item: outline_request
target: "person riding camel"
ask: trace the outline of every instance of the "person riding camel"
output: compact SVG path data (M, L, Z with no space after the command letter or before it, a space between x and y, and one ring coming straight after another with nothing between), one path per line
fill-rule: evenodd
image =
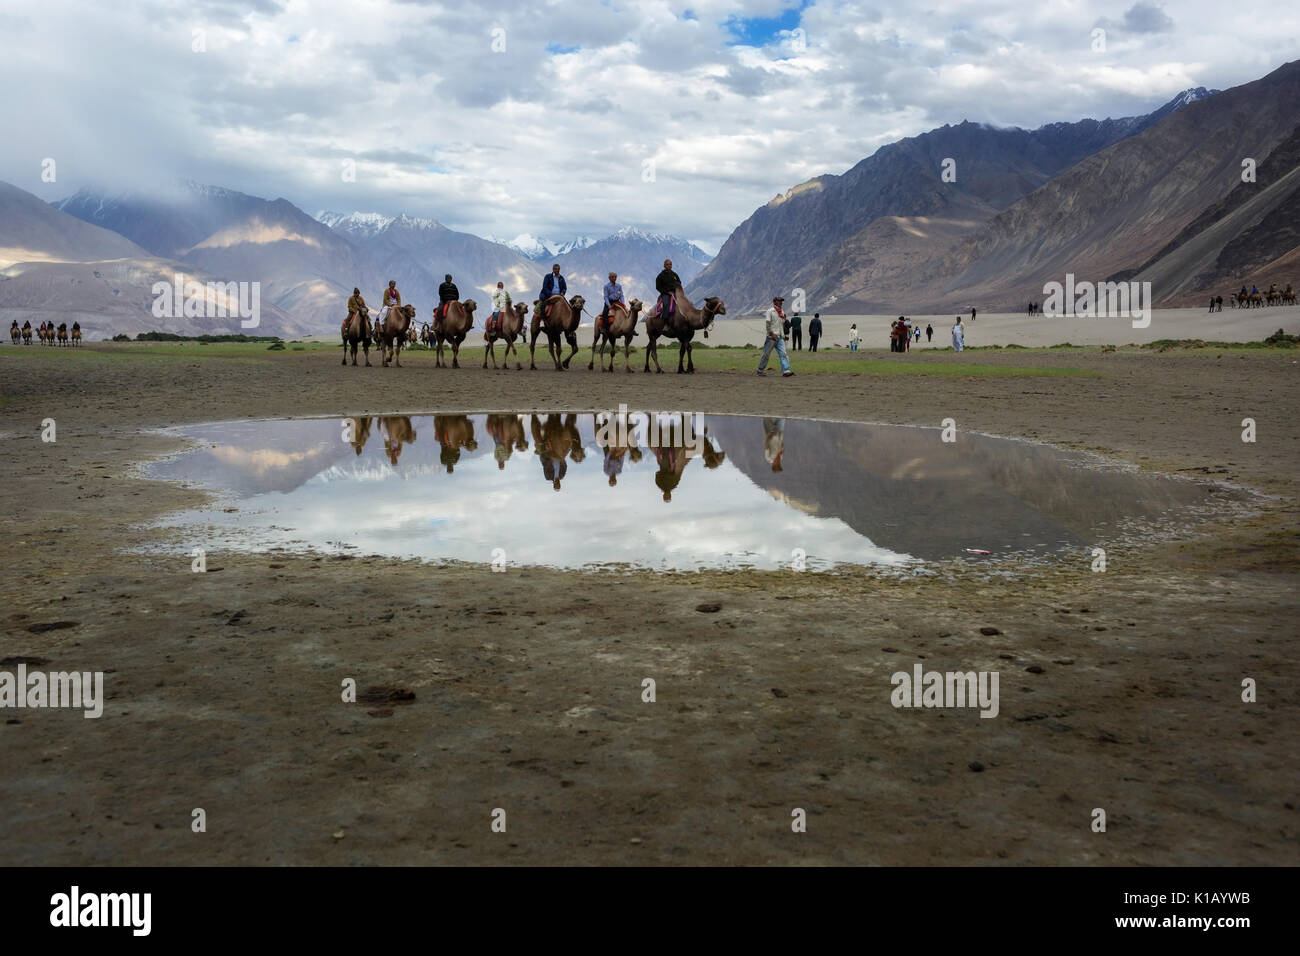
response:
M393 308L399 307L402 305L400 292L396 289L396 280L390 280L388 287L384 290L382 303L383 307L378 320L376 324L378 329L383 330L389 311Z
M354 287L353 294L347 301L348 316L355 312L360 314L362 322L363 333L367 339L370 335L370 325L368 317L368 308L358 288ZM345 329L348 321L345 317L344 324Z
M452 274L446 274L438 289L438 305L434 315L435 326L445 315L449 303L459 301L459 290L452 280Z
M492 294L493 304L493 311L488 320L485 332L485 339L501 327L502 317L511 307L511 298L502 281L498 281L497 286Z
M627 306L621 284L617 282L618 274L612 271L608 275L608 281L605 285L603 291L604 304L599 321L605 327L611 326L610 312L614 303L619 303L625 310Z
M539 299L541 304L540 317L545 322L549 308L549 299L555 295L567 295L567 284L561 273L561 268L559 264L555 264L544 279Z
M665 322L675 311L675 291L682 286L680 278L672 268L672 260L665 259L663 269L658 275L655 281L655 288L659 294L658 309L660 315Z

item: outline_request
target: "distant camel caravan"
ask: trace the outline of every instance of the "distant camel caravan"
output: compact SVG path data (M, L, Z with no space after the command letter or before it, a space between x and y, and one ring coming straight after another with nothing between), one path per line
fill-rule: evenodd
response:
M1277 284L1273 282L1263 294L1253 287L1249 292L1244 287L1231 298L1235 308L1258 308L1277 305L1296 305L1296 294L1291 283L1286 284L1285 289L1280 289Z
M41 346L61 347L79 346L82 342L82 334L79 322L74 322L70 334L66 322L56 326L52 321L41 322L35 331ZM16 345L21 341L25 345L31 345L33 332L30 321L25 321L22 327L18 326L17 321L13 320L10 330L11 342Z

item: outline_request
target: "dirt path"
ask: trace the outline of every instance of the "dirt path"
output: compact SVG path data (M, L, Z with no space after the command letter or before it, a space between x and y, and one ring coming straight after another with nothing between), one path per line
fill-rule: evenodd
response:
M980 363L1088 368L1101 378L986 379L808 375L785 380L719 372L691 377L433 370L430 355L407 356L404 369L339 369L336 354L290 352L236 359L135 356L121 347L17 356L6 349L0 362L6 515L0 657L42 658L41 669L105 670L108 702L100 721L72 711L0 711L0 841L6 863L847 863L1292 864L1300 862L1297 838L1297 467L1300 463L1297 363L1274 353L1017 352L981 354ZM794 572L586 575L289 555L209 555L209 574L191 574L189 554L141 556L123 550L149 541L137 522L199 499L191 490L127 477L130 463L174 446L143 428L232 418L404 411L614 407L618 405L933 425L952 416L961 428L1100 451L1153 468L1243 482L1274 496L1259 517L1111 559L1107 574L1061 565L1003 580L969 570L928 582ZM893 708L889 675L920 662L928 669L1000 671L1001 714ZM351 676L359 686L408 688L414 700L343 704L339 685ZM807 810L807 834L791 833L791 808ZM1240 701L1244 677L1258 681L1258 703ZM1242 418L1256 419L1258 442L1241 442ZM39 440L45 417L57 420L57 444ZM656 679L657 702L641 702L643 677ZM191 832L191 810L206 810L207 833ZM493 809L507 811L507 833L490 831ZM1106 834L1089 829L1095 807L1108 815ZM59 621L76 626L33 632L31 626Z

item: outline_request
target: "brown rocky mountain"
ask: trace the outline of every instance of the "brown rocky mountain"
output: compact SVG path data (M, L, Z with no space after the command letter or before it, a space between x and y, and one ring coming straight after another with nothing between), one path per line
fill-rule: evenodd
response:
M1147 116L1051 124L1032 131L994 128L969 122L947 126L884 147L843 174L821 176L788 190L759 209L733 232L710 265L687 287L694 295L719 294L739 312L763 306L777 290L804 289L809 311L839 304L837 312L879 300L891 301L899 278L908 291L919 285L912 264L919 241L929 255L948 246L934 242L935 235L948 242L968 234L1084 158L1138 134L1189 104L1214 94L1210 90L1189 90ZM866 234L880 219L894 219ZM945 166L952 171L952 182L944 182ZM882 273L893 277L887 286L880 283Z
M1265 160L1290 137L1300 113L1300 63L1289 63L1263 78L1186 105L1144 131L1082 160L996 217L929 266L934 278L917 296L931 306L946 310L978 302L988 308L1009 307L1042 296L1042 286L1073 273L1078 280L1101 281L1147 262L1242 184L1242 158ZM1215 258L1195 258L1196 241L1185 239L1162 271L1156 262L1134 278L1151 278L1156 302L1176 305L1191 287L1223 283L1228 277L1213 274ZM1222 217L1208 228L1223 227L1211 239L1223 249L1243 230L1254 228L1268 208L1285 203L1292 179L1278 169L1271 198L1247 215ZM1258 182L1240 196L1268 189L1270 183ZM1277 165L1286 165L1286 150L1277 156Z
M155 330L190 334L255 333L241 327L239 318L167 316L159 319L153 313L155 283L173 284L177 272L203 284L225 278L174 260L153 254L121 235L75 217L10 184L0 182L0 310L6 326L12 321L80 323L87 339ZM261 302L258 334L287 335L297 331L291 319L269 302Z
M93 261L132 257L147 257L150 253L122 235L57 211L53 212L47 204L34 195L8 183L0 182L0 269L17 263L40 261Z

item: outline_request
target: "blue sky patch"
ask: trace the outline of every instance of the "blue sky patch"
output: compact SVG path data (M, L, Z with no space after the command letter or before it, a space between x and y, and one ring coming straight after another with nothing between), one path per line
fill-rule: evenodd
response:
M783 42L782 31L789 31L799 27L802 12L809 4L811 0L798 0L797 5L783 11L779 16L763 18L749 18L738 16L731 17L726 23L726 27L732 34L734 38L728 45L739 45L761 47Z

